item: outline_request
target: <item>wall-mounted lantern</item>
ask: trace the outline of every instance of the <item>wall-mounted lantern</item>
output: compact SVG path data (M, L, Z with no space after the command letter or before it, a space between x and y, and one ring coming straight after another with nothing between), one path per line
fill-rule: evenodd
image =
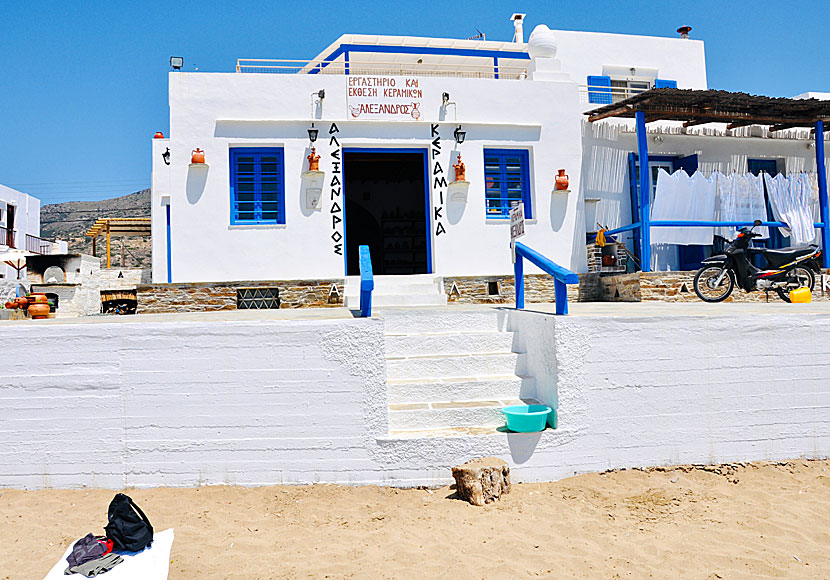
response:
M463 143L466 137L466 131L462 130L461 125L460 124L454 131L453 135L455 140L457 144Z
M170 165L170 156L171 156L170 152L169 147L167 147L165 152L161 155L165 164L166 165Z
M314 127L314 123L312 123L312 127L307 130L310 143L312 143L316 142L317 138L318 138L319 130Z

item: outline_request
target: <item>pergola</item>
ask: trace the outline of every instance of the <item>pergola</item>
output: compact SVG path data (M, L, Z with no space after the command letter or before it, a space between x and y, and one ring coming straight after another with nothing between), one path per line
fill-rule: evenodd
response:
M116 237L122 238L122 268L125 262L123 237L143 237L151 235L151 218L99 218L93 225L85 235L92 238L92 252L94 257L96 254L96 241L98 236L102 235L106 235L106 248L107 268L111 268L111 238Z
M814 128L821 221L814 224L821 234L824 268L830 268L830 228L824 146L824 120L830 120L830 100L776 98L716 90L690 90L663 88L649 90L624 100L586 112L590 122L616 117L635 118L640 168L648 168L648 142L646 132L646 123L663 120L682 121L684 127L710 123L727 123L727 130L750 125L767 125L772 132L797 127L810 127ZM640 231L641 263L643 271L650 271L651 265L650 228L657 226L680 227L745 226L751 222L693 221L650 221L650 171L641 169L639 189L639 221L606 233L611 234L634 230ZM787 227L783 222L762 222L766 226Z

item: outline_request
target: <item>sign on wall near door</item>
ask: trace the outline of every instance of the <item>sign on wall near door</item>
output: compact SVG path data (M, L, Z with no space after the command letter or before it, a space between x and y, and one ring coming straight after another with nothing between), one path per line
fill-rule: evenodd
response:
M509 212L510 218L510 228L511 242L524 235L525 231L524 209L523 202L519 202L516 206L510 208Z
M419 79L411 77L369 76L354 75L348 76L347 97L347 107L349 111L349 117L354 120L419 120L421 116L421 105L423 97L423 90L419 85Z

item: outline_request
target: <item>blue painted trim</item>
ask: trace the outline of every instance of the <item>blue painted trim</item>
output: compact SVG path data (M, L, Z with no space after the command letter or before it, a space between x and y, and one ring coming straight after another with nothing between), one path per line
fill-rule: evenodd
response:
M166 207L166 252L167 274L167 282L172 284L172 274L171 267L172 262L171 245L171 209L169 203Z
M345 210L346 202L345 195L347 195L345 184L345 153L420 153L423 157L425 188L424 193L425 201L427 268L427 273L433 273L432 247L432 232L431 189L429 163L429 150L417 147L410 148L354 147L346 147L341 149L343 163L341 164L343 179L342 189L343 213L343 233L345 271L348 276L348 270L346 236L346 219Z
M640 213L638 221L643 225L640 229L641 235L641 269L645 272L650 272L651 253L650 232L650 177L648 147L648 139L646 131L645 114L641 110L635 113L636 119L637 138L638 146L638 156L640 163Z
M350 54L347 50L344 54L345 71L345 75L348 76L350 75Z
M230 147L229 152L230 176L230 224L235 225L258 224L271 224L284 225L286 221L285 200L285 174L284 151L283 147ZM239 155L253 155L255 159L254 164L254 210L255 220L239 220L236 204L237 165L236 160ZM262 213L261 186L261 165L258 157L263 155L274 156L278 157L277 198L277 218L272 220L256 219L256 215Z
M384 46L349 44L343 44L324 57L318 66L310 71L309 74L317 74L341 55L348 52L371 53L414 54L448 56L480 57L487 58L510 58L524 60L530 60L530 55L525 52L490 50L460 49L450 48L428 47Z
M522 259L527 259L545 272L554 277L554 282L556 309L556 315L567 315L568 311L567 300L567 284L579 284L579 278L577 274L559 265L532 249L519 242L514 242L516 261L514 268L517 309L524 308L524 288Z
M360 275L361 279L360 288L360 311L362 317L371 317L372 297L372 292L374 288L373 272L369 247L364 244L358 247L359 253Z
M494 78L497 79L499 78L499 64L498 57L493 57L494 74Z
M830 268L830 208L828 204L828 197L825 158L824 125L822 120L817 120L815 127L815 134L817 169L817 177L819 193L820 218L823 225L820 231L823 251L823 268Z
M655 79L654 88L677 88L677 81L673 80L661 79Z
M510 156L517 156L521 158L522 198L525 208L525 219L533 219L532 199L530 187L529 164L529 151L525 149L484 149L485 171L485 217L489 220L509 220L509 199L507 195L507 184L506 163L503 157ZM486 180L487 175L486 168L486 158L489 156L499 157L501 189L500 193L501 205L501 214L488 214Z

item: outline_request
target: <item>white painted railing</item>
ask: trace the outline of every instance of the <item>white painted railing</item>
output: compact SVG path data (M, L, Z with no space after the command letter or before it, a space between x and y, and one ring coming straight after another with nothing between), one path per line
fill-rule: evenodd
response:
M237 59L236 73L293 74L363 75L448 77L477 78L522 79L527 77L527 67L496 65L491 61L472 64L381 62L358 62L346 63L342 59L331 61L315 60L263 59Z
M618 102L640 93L645 92L645 89L622 87L579 85L579 98L581 104L590 104L600 106ZM594 94L594 101L591 102L589 93Z

